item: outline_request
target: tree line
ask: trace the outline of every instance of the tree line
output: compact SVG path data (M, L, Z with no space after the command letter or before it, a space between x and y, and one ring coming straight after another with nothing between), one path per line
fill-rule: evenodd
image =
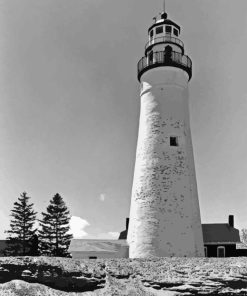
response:
M70 215L69 211L61 196L57 193L50 201L46 211L41 213L42 217L40 220L36 218L37 213L34 209L34 204L30 202L30 198L25 191L23 192L14 204L11 214L10 229L4 232L7 233L6 247L3 253L7 256L37 256L41 255L50 256L69 257L68 248L73 235L69 233L70 226L69 228ZM36 221L38 221L39 226L35 228Z

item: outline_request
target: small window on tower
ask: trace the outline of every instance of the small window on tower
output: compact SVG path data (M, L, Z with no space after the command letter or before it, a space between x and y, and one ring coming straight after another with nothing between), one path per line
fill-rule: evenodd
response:
M176 137L172 136L171 138L170 136L170 146L178 146L178 137Z
M150 34L151 40L153 38L154 32L155 31L151 30Z
M149 63L152 64L153 62L153 52L152 50L149 54Z
M156 34L164 33L163 32L163 26L160 26L156 28Z
M178 30L174 28L173 31L174 35L177 36L178 36Z
M171 34L172 31L172 27L170 26L166 26L166 32L167 34Z

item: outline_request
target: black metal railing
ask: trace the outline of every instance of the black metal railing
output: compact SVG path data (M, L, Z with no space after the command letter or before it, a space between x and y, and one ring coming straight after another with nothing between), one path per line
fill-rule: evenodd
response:
M145 53L149 47L159 43L172 43L177 45L181 47L183 51L184 47L184 43L179 39L174 37L169 36L171 35L167 35L165 36L151 39L145 46Z
M187 56L181 53L173 51L168 52L164 51L159 51L161 52L155 52L152 54L146 57L142 57L138 63L138 79L139 81L143 73L150 69L157 67L166 66L171 66L180 68L187 72L190 80L192 76L192 63L191 59Z

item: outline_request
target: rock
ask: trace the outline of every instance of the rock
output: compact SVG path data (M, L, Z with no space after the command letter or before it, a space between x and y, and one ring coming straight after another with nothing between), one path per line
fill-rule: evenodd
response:
M27 296L32 295L71 295L109 296L126 295L154 296L173 295L209 295L213 296L220 295L247 295L247 258L243 257L237 258L226 258L219 260L215 258L158 258L143 260L145 259L100 259L91 261L89 260L75 260L66 258L26 257L0 257L0 295L8 296L23 295ZM7 287L10 294L5 294L1 292ZM35 290L35 294L31 294L27 288L31 291ZM18 289L19 294L15 294ZM24 279L26 282L19 280Z
M32 276L32 272L29 270L24 270L21 275L23 277L31 277Z
M157 284L155 284L151 286L152 288L157 289L161 289L161 286Z
M0 295L3 296L34 296L99 296L99 294L93 292L79 293L69 293L53 289L41 284L33 283L28 283L24 281L20 280L13 280L13 281L0 285Z
M200 288L192 286L192 285L185 284L183 285L170 288L171 292L173 289L174 291L185 292L191 292L189 293L200 291Z

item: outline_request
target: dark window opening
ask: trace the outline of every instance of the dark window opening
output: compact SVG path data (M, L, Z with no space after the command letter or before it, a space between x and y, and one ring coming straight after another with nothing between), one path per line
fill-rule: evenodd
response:
M153 61L153 52L152 50L149 54L149 63L151 63L152 65Z
M151 38L153 38L154 32L155 31L151 30L150 35Z
M164 58L167 63L172 62L172 47L168 45L168 46L165 47L164 54Z
M170 137L170 146L178 146L178 137Z
M174 28L173 32L175 36L178 36L178 30Z
M89 259L97 259L97 256L90 256Z
M156 34L164 33L163 32L163 26L159 26L161 27L157 27L156 30Z
M167 34L171 34L172 31L172 27L170 26L166 26L166 32Z

